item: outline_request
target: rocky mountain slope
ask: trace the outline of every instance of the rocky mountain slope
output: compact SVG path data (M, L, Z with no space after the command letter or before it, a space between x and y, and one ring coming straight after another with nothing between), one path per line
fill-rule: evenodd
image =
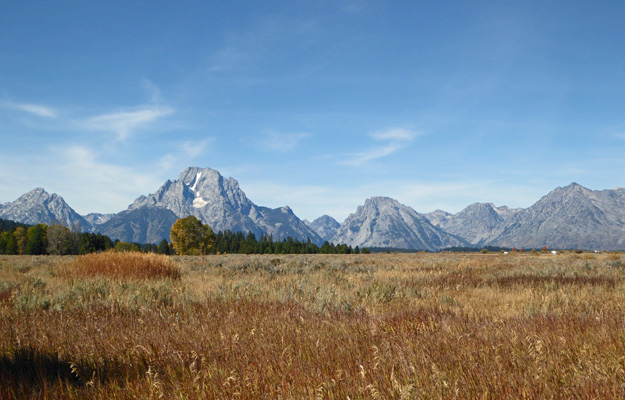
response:
M478 246L487 245L500 235L510 223L519 210L506 207L496 207L491 203L474 203L456 214L452 214L439 210L432 213L425 214L432 224L454 235L461 237L471 244Z
M305 223L311 228L325 241L329 241L333 238L337 231L340 225L335 219L327 215L322 216L317 218L311 222L304 220Z
M158 243L164 239L169 240L170 232L172 226L179 217L172 211L167 209L156 207L145 207L131 210L126 210L111 216L112 217L101 224L95 226L94 230L111 238L129 242L142 243Z
M386 197L374 197L366 200L364 206L359 206L355 213L351 214L340 227L332 240L333 243L344 243L352 246L369 247L386 247L402 249L413 249L434 251L453 246L465 246L469 244L464 240L454 236L432 225L428 219L411 208L401 204L396 200Z
M498 246L538 248L544 246L551 248L612 249L625 249L625 189L619 188L612 190L593 191L575 183L554 190L527 209L520 211L509 226L497 237L491 243Z
M115 216L115 214L114 214L91 213L84 216L85 220L91 225L100 225L105 223Z
M435 211L423 214L434 226L439 226L439 227L454 215L454 214L447 212L443 210L437 209Z
M33 225L41 223L52 224L61 224L73 228L88 230L90 225L84 218L77 213L65 202L63 198L56 194L50 194L42 188L37 188L24 194L13 202L4 204L0 209L0 218Z
M58 194L50 194L41 188L34 189L12 202L0 204L0 218L31 224L43 223L52 224L58 223L85 231L100 232L112 238L125 241L157 243L169 236L170 227L177 218L194 215L217 231L227 230L271 234L276 239L291 237L303 240L310 238L315 244L322 244L325 240L355 246L434 250L455 246L483 246L492 245L506 247L538 248L542 247L623 250L625 246L625 189L593 191L575 183L562 188L557 188L526 209L512 209L487 203L476 203L455 214L439 210L424 215L392 199L384 197L371 197L341 224L329 216L323 216L312 222L301 221L288 206L274 209L255 205L240 188L236 180L222 177L217 170L193 167L183 171L177 180L165 182L155 193L140 197L126 210L116 214L90 214L84 217L78 214Z
M0 218L8 219L29 224L44 223L60 223L67 226L79 226L82 231L100 232L112 238L130 242L157 243L164 239L168 239L171 226L177 218L193 215L211 226L214 231L234 231L253 232L257 237L265 233L272 235L276 239L291 237L303 241L309 239L314 243L320 245L325 241L311 228L298 218L288 206L275 209L255 205L239 187L238 182L231 178L225 179L214 169L191 167L181 173L178 180L165 182L156 193L139 197L126 210L116 214L90 214L85 217L79 215L56 194L51 195L39 188L25 194L12 203L3 204L0 208Z
M323 243L321 237L296 216L288 206L273 209L256 205L246 197L245 193L240 189L237 181L232 178L224 178L218 171L208 168L201 169L196 167L191 167L183 171L177 180L173 181L169 180L159 188L156 193L139 197L127 210L132 211L151 208L163 210L169 210L179 217L194 215L203 222L209 224L214 231L222 231L229 230L234 231L253 232L257 237L265 233L273 235L274 239L280 239L291 237L306 241L309 237L313 243L319 244Z

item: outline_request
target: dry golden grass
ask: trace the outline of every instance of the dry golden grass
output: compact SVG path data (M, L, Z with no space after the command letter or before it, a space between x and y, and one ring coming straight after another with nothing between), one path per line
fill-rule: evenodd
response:
M166 256L152 253L146 254L138 252L116 252L111 250L103 253L94 253L80 256L66 266L62 271L63 275L71 277L79 277L83 278L88 277L101 276L122 279L134 278L143 279L152 279L163 278L180 279L180 268L172 259Z
M75 258L0 256L0 398L58 398L107 399L111 398L240 399L412 399L625 398L625 268L619 255L524 254L505 256L497 254L412 254L350 255L174 257L173 261L181 266L181 279L128 279L97 275L78 277L69 273Z

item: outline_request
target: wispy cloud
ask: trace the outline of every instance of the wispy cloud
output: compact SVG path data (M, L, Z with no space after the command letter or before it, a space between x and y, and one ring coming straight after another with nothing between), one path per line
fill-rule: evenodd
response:
M233 45L231 45L218 49L210 60L209 64L205 71L207 73L217 73L227 71L238 70L244 68L250 64L250 61L253 57L253 52L243 50Z
M267 74L255 74L254 72L278 62L282 63L276 56L278 49L283 49L296 44L300 47L304 47L317 37L319 29L315 18L302 18L285 17L277 15L266 15L257 19L243 30L230 30L225 33L223 42L218 44L207 57L205 66L201 72L210 76L217 74L222 78L227 75L231 79L248 84L253 83L264 82Z
M159 163L160 167L166 170L170 170L174 168L178 168L189 167L189 163L206 152L206 147L214 140L211 138L207 138L200 141L186 141L181 143L178 147L177 151L169 153L160 158Z
M150 97L150 101L155 104L160 102L161 100L161 92L158 86L154 84L150 79L144 78L142 81L142 85L149 95Z
M386 183L384 190L387 195L399 199L419 212L424 213L439 209L454 213L460 211L467 206L476 202L491 202L497 206L522 207L529 207L549 191L554 189L547 184L508 182L504 182L494 179L485 179L477 178L468 180L440 182L392 181Z
M57 145L49 147L45 155L32 156L1 154L0 161L0 192L4 196L0 201L11 201L35 187L43 187L50 193L55 192L62 196L77 212L84 214L91 212L119 212L141 194L152 192L162 184L163 179L159 176L156 168L148 168L144 165L137 168L131 166L119 165L106 160L107 154L100 149L82 145Z
M239 180L242 189L251 201L258 205L274 208L281 207L286 205L290 206L298 217L307 219L311 221L325 214L335 217L341 221L360 204L363 198L355 196L351 189L327 187L318 185L289 185L256 179L243 179ZM280 192L280 196L275 195Z
M62 194L66 201L82 213L97 211L98 212L117 212L139 195L155 190L160 183L158 179L150 173L127 166L117 165L104 161L98 151L86 146L75 145L67 147L58 148L51 152L51 167L44 179L52 183ZM63 179L54 178L55 176L63 177Z
M144 128L158 119L172 113L174 110L168 107L153 106L147 107L132 111L124 111L96 116L91 118L86 121L85 126L89 129L107 132L112 132L116 134L116 139L122 141L127 139L137 130Z
M199 156L204 153L207 146L212 142L212 138L207 138L200 141L187 141L182 144L180 148L182 152L187 159L193 159Z
M405 129L399 128L394 128L396 129L391 129L384 131L371 134L371 137L378 140L403 141L405 142L413 140L417 135L415 132Z
M27 103L18 103L7 101L1 103L4 107L22 111L41 117L53 118L57 118L58 116L57 112L53 108L39 104Z
M309 133L282 133L271 131L266 132L261 140L261 144L265 150L266 149L281 152L285 152L289 151L293 149L303 140L311 136Z
M388 156L400 150L410 144L418 134L415 132L407 129L399 128L394 128L383 131L374 133L369 136L380 144L362 152L350 155L344 164L354 166L360 166L370 161Z
M506 205L513 207L529 207L545 193L544 187L533 188L514 184L503 184L490 180L480 180L444 182L416 182L412 180L374 180L366 184L355 186L343 185L335 186L284 184L250 178L239 180L241 187L250 199L257 204L274 208L286 205L291 206L298 217L312 220L324 214L328 214L341 222L372 196L386 196L396 199L401 203L411 207L417 211L423 213L439 209L454 213L475 202L494 202L497 206ZM514 199L514 203L509 202L510 193Z

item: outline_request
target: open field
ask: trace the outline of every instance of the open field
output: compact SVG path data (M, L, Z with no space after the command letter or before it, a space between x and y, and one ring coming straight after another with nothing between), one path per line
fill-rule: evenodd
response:
M32 398L299 399L461 399L576 398L625 399L625 254L525 254L412 254L244 256L172 257L180 271L157 274L136 275L80 273L73 257L0 256L0 398Z

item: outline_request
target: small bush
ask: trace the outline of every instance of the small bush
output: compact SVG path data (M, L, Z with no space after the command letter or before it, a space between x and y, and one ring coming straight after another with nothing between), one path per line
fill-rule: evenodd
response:
M64 275L74 277L89 277L102 276L114 278L128 278L151 279L163 278L180 279L180 268L173 260L166 256L152 253L146 254L135 252L127 252L119 253L110 251L105 253L93 254L88 254L78 258L67 266L63 273Z

